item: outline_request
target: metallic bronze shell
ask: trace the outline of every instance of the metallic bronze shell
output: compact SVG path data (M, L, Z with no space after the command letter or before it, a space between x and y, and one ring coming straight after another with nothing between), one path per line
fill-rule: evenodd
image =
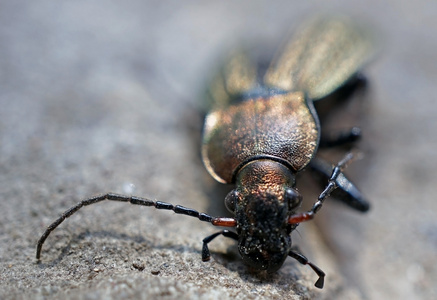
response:
M314 111L312 102L326 96L347 82L363 65L368 60L371 43L367 33L346 18L332 18L320 17L307 22L285 46L271 63L261 82L256 81L263 77L242 50L232 54L218 74L211 82L207 94L211 110L205 121L202 149L203 161L210 174L218 181L224 183L231 183L240 167L250 160L269 157L286 165L294 172L301 170L309 163L317 150L320 129L317 115Z
M284 94L279 94L266 98L253 99L232 105L225 109L220 109L208 114L205 122L202 151L203 160L208 170L214 178L220 182L229 183L233 182L233 177L239 166L255 157L271 157L275 160L280 160L297 172L307 165L316 151L319 137L318 122L317 117L312 113L311 104L305 98L303 92L293 92Z

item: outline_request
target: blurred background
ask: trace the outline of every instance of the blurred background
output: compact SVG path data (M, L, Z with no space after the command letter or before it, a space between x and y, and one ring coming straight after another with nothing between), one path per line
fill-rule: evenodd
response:
M437 299L437 205L436 196L437 140L436 130L437 34L437 1L419 1L250 1L20 1L2 0L0 9L0 299L53 298L114 298L285 299ZM369 26L381 40L379 53L364 71L369 81L363 112L356 117L364 133L359 147L364 157L350 166L347 172L371 202L372 208L368 214L360 214L334 201L328 201L315 222L303 223L292 237L306 255L327 273L325 288L320 291L313 286L317 276L309 269L289 258L281 270L270 276L253 274L242 264L233 241L218 239L211 243L212 261L201 263L201 239L218 229L194 219L144 207L140 208L121 203L105 203L85 208L54 231L44 246L40 265L35 261L35 245L44 228L65 210L83 198L107 191L144 196L190 207L216 215L224 215L223 196L231 188L218 186L203 168L199 153L202 114L199 109L205 84L224 51L241 42L253 42L273 51L293 28L314 13L344 13ZM317 192L305 176L301 179L306 203L312 203Z

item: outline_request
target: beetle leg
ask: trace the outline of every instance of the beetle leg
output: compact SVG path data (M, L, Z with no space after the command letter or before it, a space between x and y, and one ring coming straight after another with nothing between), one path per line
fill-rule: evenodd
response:
M209 261L210 259L210 252L207 244L217 237L217 236L222 235L226 237L231 238L235 240L238 240L238 236L237 233L227 230L223 230L219 232L217 232L203 239L202 256L202 260L205 261Z
M337 199L343 202L349 206L353 208L362 212L368 211L370 207L369 203L355 185L342 173L340 173L335 181L335 182L338 187L339 188L332 192L332 196ZM325 161L319 158L314 158L310 163L310 167L312 171L317 173L321 178L324 182L330 178L331 173L333 169L332 165Z
M326 198L328 198L331 193L338 187L337 182L340 175L342 175L342 170L346 167L347 163L351 161L353 157L353 153L349 152L332 170L331 175L325 188L319 196L317 201L316 201L311 209L307 212L300 213L290 216L288 220L288 224L296 224L313 219L315 214L320 210Z
M341 99L349 100L353 94L358 93L365 93L368 88L368 81L366 77L363 73L359 72L358 72L350 78L345 84L336 91L337 94L338 92L338 97Z
M315 265L310 262L305 256L299 253L292 250L287 254L291 257L295 259L300 263L304 265L309 265L319 277L315 284L316 287L322 289L324 284L324 280L325 274L322 270Z
M329 105L329 103L327 104L322 101L317 101L317 104L319 107L318 113L320 118L323 119L323 112L326 111L327 112L333 109L338 105L345 101L348 101L353 95L357 93L362 94L365 92L367 85L367 80L363 74L358 72L347 81L344 85L334 92L335 96L332 98L336 100L333 104L331 100L330 106L324 108L319 105L322 105ZM341 146L347 144L353 143L361 138L361 129L358 127L352 127L352 128L343 130L336 132L325 134L323 134L323 129L319 147L323 148Z
M337 180L342 172L343 168L345 168L348 162L352 160L353 156L353 153L349 152L333 169L331 175L328 181L328 184L319 196L317 201L313 206L311 210L312 213L314 214L318 212L322 206L325 199L338 187L337 184Z
M340 146L358 141L361 137L361 129L358 127L353 127L349 129L337 132L331 133L328 135L322 135L319 145L320 148L326 148Z

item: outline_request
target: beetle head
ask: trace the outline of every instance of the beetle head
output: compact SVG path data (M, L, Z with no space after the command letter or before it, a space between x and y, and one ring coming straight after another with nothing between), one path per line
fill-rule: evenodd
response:
M292 228L287 221L290 214L300 206L301 197L294 189L294 177L291 171L280 163L269 160L258 160L249 163L242 168L237 176L237 188L229 193L225 200L226 206L235 213L235 217L237 221L237 232L239 236L238 248L244 262L255 269L273 272L281 267L291 248L291 240L290 235Z

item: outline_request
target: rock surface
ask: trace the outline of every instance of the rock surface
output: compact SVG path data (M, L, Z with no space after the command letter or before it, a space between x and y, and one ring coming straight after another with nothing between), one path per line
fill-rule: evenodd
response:
M7 299L234 299L437 299L437 218L436 183L437 155L436 114L437 49L436 28L437 4L426 1L374 1L363 3L337 1L329 8L325 2L255 1L226 2L208 1L76 1L64 3L40 0L29 3L2 0L0 15L0 299ZM229 187L220 187L209 177L200 160L199 145L202 118L198 111L198 99L210 71L221 52L240 39L263 41L271 47L292 27L319 10L322 5L323 10L346 13L371 24L381 38L384 50L365 71L370 83L365 112L360 121L364 135L360 147L364 157L350 166L347 172L372 202L372 210L366 215L359 214L334 201L328 201L315 222L301 225L293 238L307 256L328 274L324 290L314 289L315 273L290 258L277 273L268 276L250 273L240 260L234 242L221 238L211 244L212 260L204 264L200 258L202 238L218 230L207 224L169 212L119 203L101 203L83 209L55 230L44 245L41 264L35 258L36 243L46 226L65 210L83 198L108 191L149 197L190 207L215 215L224 215L223 198ZM306 204L313 201L315 193L304 193Z

